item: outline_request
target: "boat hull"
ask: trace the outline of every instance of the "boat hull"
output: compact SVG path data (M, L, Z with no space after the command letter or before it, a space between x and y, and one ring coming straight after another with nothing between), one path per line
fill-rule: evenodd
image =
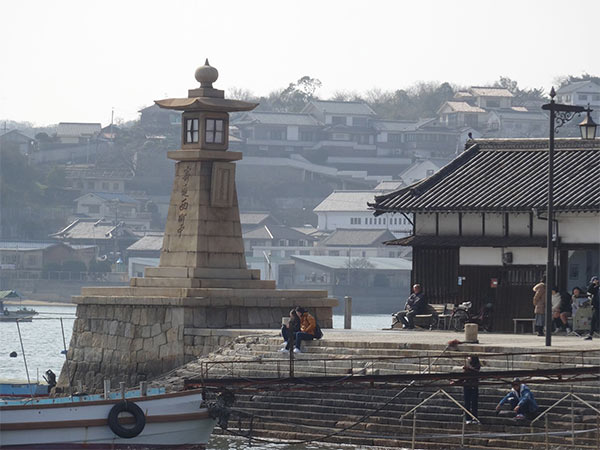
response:
M208 441L215 423L209 416L206 408L201 408L202 396L198 390L185 392L127 399L140 407L144 414L146 423L142 431L136 436L128 439L117 436L109 425L108 417L111 410L120 400L81 401L76 402L45 405L41 404L0 407L0 414L2 418L0 425L0 449L71 448L117 449L169 448L194 449L203 448ZM124 424L132 424L134 420L132 416L126 414Z

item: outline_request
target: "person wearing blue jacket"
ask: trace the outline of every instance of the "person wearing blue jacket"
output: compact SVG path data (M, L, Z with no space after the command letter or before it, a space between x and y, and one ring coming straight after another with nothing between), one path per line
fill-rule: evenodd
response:
M506 396L502 398L496 408L496 411L499 411L505 403L508 403L513 411L517 414L516 419L523 419L527 416L533 416L537 412L538 407L533 394L527 385L521 383L520 378L515 378L512 382L512 389Z

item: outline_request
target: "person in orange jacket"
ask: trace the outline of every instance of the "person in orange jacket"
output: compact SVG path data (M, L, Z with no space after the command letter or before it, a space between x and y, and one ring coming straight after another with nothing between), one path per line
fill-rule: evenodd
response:
M301 353L301 342L304 340L312 340L315 338L316 324L316 319L303 308L301 307L297 307L296 310L300 319L300 331L296 332L294 353Z

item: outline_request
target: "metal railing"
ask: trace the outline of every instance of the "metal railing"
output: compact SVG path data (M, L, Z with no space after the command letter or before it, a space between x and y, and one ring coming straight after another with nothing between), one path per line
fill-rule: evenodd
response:
M586 350L560 350L532 352L479 353L471 352L458 352L446 353L442 356L437 352L426 351L419 355L397 356L351 356L296 358L293 353L284 359L274 358L251 357L205 361L200 361L200 377L204 379L208 378L220 368L225 368L227 375L232 378L243 377L242 372L249 364L265 366L273 370L272 374L273 378L280 378L284 376L294 377L294 369L296 365L310 369L311 374L328 375L340 375L340 371L346 371L346 375L371 374L377 374L381 371L389 370L389 364L412 364L419 373L434 373L447 370L448 366L462 366L466 357L475 354L489 366L493 366L497 369L514 370L519 360L535 360L539 362L553 364L556 368L577 367L583 367L591 365L586 362L586 357L595 357L600 358L600 349L590 349ZM216 376L222 377L224 373L220 372Z

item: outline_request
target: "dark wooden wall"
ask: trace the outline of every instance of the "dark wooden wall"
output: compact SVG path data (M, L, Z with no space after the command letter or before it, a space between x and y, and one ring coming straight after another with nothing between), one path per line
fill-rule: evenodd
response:
M509 332L513 330L513 318L522 318L533 317L532 288L539 281L545 270L545 266L458 266L458 248L413 248L413 268L412 277L413 281L422 284L430 303L442 304L447 303L457 304L464 301L472 301L474 311L478 311L485 303L493 303L493 331ZM491 287L491 279L497 279L499 285L495 288ZM463 277L461 286L458 282L458 276Z

